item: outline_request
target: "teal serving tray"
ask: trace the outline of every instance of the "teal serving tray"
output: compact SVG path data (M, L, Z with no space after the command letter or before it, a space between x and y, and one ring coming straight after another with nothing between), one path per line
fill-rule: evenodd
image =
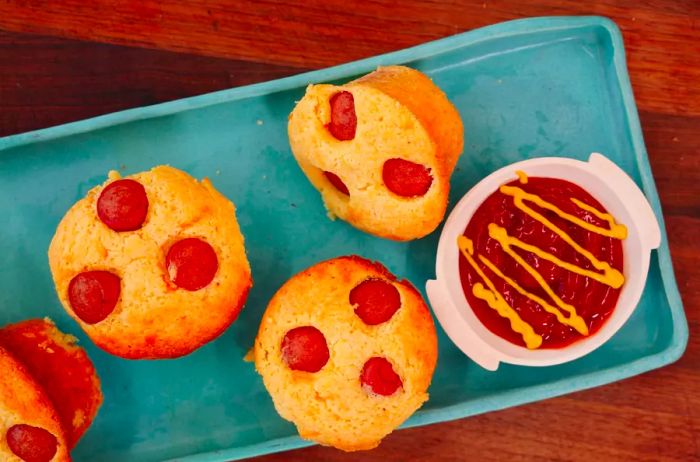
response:
M0 324L49 315L61 328L78 336L94 361L103 383L105 402L94 424L74 452L75 461L224 461L305 446L292 425L279 417L252 364L243 361L269 298L288 277L318 261L345 254L357 254L384 262L390 270L421 288L432 277L439 230L423 239L409 243L390 242L360 232L341 221L330 221L317 194L291 156L286 134L287 116L309 82L346 81L384 64L404 63L426 72L444 90L460 112L466 128L465 150L452 180L451 205L484 176L505 164L532 157L552 155L585 159L592 152L601 152L621 166L643 189L661 222L662 213L645 149L627 72L621 33L611 21L597 17L561 17L520 20L491 26L398 52L301 75L119 113L0 139ZM112 168L128 174L166 163L200 177L209 177L216 187L235 202L256 284L239 319L223 336L183 359L159 361L127 361L109 355L96 348L61 308L52 286L46 252L53 233L62 215ZM619 380L672 362L681 355L687 342L687 327L664 232L661 247L653 254L648 281L640 304L623 329L603 347L580 360L556 367L530 368L504 365L491 373L471 362L440 332L438 365L430 391L430 400L405 425L415 426L450 420L546 398Z

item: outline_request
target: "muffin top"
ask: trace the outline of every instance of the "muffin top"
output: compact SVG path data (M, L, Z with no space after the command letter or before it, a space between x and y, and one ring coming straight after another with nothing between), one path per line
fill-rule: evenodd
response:
M425 236L436 228L444 216L449 190L449 179L463 147L463 131L459 114L436 85L426 76L415 70L399 66L382 68L346 85L311 85L290 115L288 129L290 144L295 158L310 181L320 192L328 211L364 231L382 237L397 240L410 240Z
M219 335L238 315L252 282L242 236L236 220L234 205L217 191L207 179L199 182L184 172L171 167L160 167L122 179L113 171L106 183L93 189L70 209L59 225L49 249L49 262L58 295L64 307L98 346L111 353L126 358L164 358L181 356L190 352Z
M431 380L437 357L437 340L432 318L419 293L407 281L398 281L382 266L359 257L350 256L333 259L317 264L293 277L282 286L270 302L263 318L255 344L255 363L279 413L286 419L294 422L303 438L349 451L372 448L411 415L428 398L427 389Z

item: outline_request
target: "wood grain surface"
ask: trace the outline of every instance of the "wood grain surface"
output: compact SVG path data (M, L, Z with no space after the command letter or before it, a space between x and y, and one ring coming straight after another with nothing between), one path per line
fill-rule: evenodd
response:
M661 198L677 278L692 333L685 356L671 366L607 386L546 401L448 423L394 432L378 449L360 454L344 454L331 449L316 447L255 459L266 462L296 460L321 461L504 461L700 461L700 247L697 240L700 227L700 5L696 0L596 1L544 0L533 2L379 1L353 2L330 0L320 2L191 0L187 2L136 0L0 0L0 137L119 110L261 81L402 48L503 20L540 15L599 14L611 17L623 30L631 76L652 167ZM89 42L108 42L141 47L135 48ZM189 55L162 50L186 51Z
M479 1L463 2L446 0L374 1L353 2L345 0L273 1L190 0L186 1L126 0L0 0L0 29L38 33L187 52L205 55L311 68L323 67L398 49L501 21L530 16L597 14L613 18L624 31L633 83L643 109L675 114L700 115L700 85L695 84L700 78L700 2L696 0L595 0Z

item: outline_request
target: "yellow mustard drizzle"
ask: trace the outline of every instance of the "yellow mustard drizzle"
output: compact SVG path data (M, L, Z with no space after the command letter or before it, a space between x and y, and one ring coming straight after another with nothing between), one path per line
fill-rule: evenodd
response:
M627 229L624 225L616 223L614 218L609 214L601 212L595 208L575 198L570 198L571 201L580 208L593 214L598 218L607 222L611 230L615 232L608 236L617 239L625 239L627 236Z
M537 247L526 243L514 237L508 235L505 229L494 224L490 224L488 229L489 231L489 236L498 241L507 253L512 253L511 247L516 247L536 255L541 258L551 262L558 266L575 273L589 277L597 281L615 288L619 288L617 277L610 277L606 278L606 275L590 270L585 269L560 259L554 255L543 250ZM514 257L520 264L519 257L516 253Z
M509 320L511 328L514 332L521 334L528 349L536 349L542 344L542 337L536 333L530 325L523 321L514 309L507 303L503 297L496 289L493 283L485 274L473 258L473 242L464 236L458 236L458 244L461 252L472 267L477 273L488 287L488 289L484 287L481 283L475 283L472 289L473 293L476 297L485 301L489 306L497 311L500 316Z
M624 239L628 232L624 225L615 223L613 217L607 214L616 226L609 230L596 226L564 212L554 205L545 201L538 196L526 192L519 188L504 185L500 187L500 192L513 197L516 207L535 219L556 234L583 256L598 270L604 272L600 281L614 288L620 288L624 282L624 277L621 272L613 268L606 262L598 260L592 253L575 242L568 234L545 217L525 204L525 200L532 202L543 208L553 212L562 218L591 232L618 239ZM576 274L585 275L582 268L576 267ZM544 258L543 251L538 249L537 255Z
M627 230L625 226L621 224L617 224L612 216L606 213L603 213L581 202L574 198L570 198L576 205L585 210L590 212L594 209L597 217L606 221L610 224L610 229L600 227L567 213L536 195L528 193L516 186L510 186L504 185L500 187L500 191L505 194L513 197L517 207L544 224L550 223L545 219L546 223L538 217L544 217L523 204L525 200L534 203L540 207L552 211L562 218L588 231L593 232L608 237L619 239L624 239L627 235Z
M621 272L612 267L606 262L598 260L594 255L574 241L568 234L545 217L528 206L525 201L531 202L588 231L616 239L624 239L627 235L627 229L623 224L618 224L610 214L602 212L574 198L569 199L578 207L593 214L610 225L608 229L586 222L575 216L567 213L536 195L528 193L516 186L502 185L499 190L503 193L512 197L516 207L555 233L589 261L594 268L602 273L585 269L562 260L552 254L509 235L506 229L492 223L488 226L489 236L499 242L504 251L523 267L537 282L554 303L556 308L540 297L527 291L515 281L506 275L484 256L478 255L479 260L496 275L518 291L522 295L536 302L548 312L554 315L560 323L570 326L583 335L588 335L589 331L585 321L578 315L574 306L563 301L551 288L540 274L517 253L512 248L516 247L533 254L571 272L588 277L614 288L620 288L624 282L624 277ZM543 340L528 323L524 322L516 312L496 289L493 283L480 268L473 257L473 242L464 236L458 236L458 244L460 251L488 287L484 288L479 282L473 286L472 291L476 297L485 301L503 317L509 319L512 330L522 335L527 348L534 349L540 347ZM526 184L528 180L527 175L521 171L516 171L520 184ZM567 312L568 318L561 312Z
M527 291L514 280L506 275L489 260L485 256L479 255L480 261L499 277L504 280L517 291L522 295L533 300L544 308L548 312L554 315L560 323L571 326L583 335L588 335L588 328L583 319L577 315L573 306L563 303L564 310L568 312L570 317L566 318L558 308L553 306L540 297Z
M583 335L588 335L588 330L582 319L577 315L575 307L564 302L551 288L540 274L519 255L511 249L512 240L518 240L509 236L504 228L491 223L488 227L490 237L498 241L501 245L504 251L526 269L527 272L535 279L545 292L555 303L559 308L567 312L571 318L565 324L572 326ZM544 258L540 253L545 254L539 248L533 247L533 253ZM525 295L534 300L532 296ZM577 270L581 269L572 265ZM559 261L556 257L551 256Z

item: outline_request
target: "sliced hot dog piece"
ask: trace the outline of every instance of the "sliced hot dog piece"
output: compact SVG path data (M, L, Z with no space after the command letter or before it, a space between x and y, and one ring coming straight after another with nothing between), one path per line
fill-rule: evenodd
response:
M380 357L373 357L366 362L363 368L360 379L362 385L365 390L372 394L383 396L389 396L395 393L398 389L402 387L402 380L394 370L392 365L386 358Z
M172 245L167 254L166 259L166 267L171 280L174 283L179 287L191 291L195 291L206 287L213 279L218 269L218 260L215 250L206 242L197 238L185 238Z
M24 424L18 424L9 428L5 435L7 443L11 451L21 459L26 462L50 462L56 454L58 447L58 442L55 436L45 429Z
M77 316L86 323L95 324L105 319L114 309L120 296L121 286L121 280L118 276L108 271L96 270L98 271L88 271L80 273L73 278L69 284L68 291L68 296L71 307Z
M354 99L352 93L346 91L342 91L334 94L330 99L331 115L331 121L327 126L332 135L337 139L341 141L346 141L354 139L356 133L357 121L355 110Z
M337 190L346 195L350 195L349 190L340 177L331 172L323 171L324 175L328 180Z
M325 337L321 331L312 326L302 326L290 330L286 334L282 342L281 349L283 359L290 369L308 372L317 372L323 368L329 359L329 352Z
M367 325L376 325L388 321L401 306L401 301L399 291L389 282L382 279L367 279L359 284L350 291L349 298L350 304L355 307L355 312Z
M432 185L433 179L430 169L422 165L398 158L388 160L384 163L382 175L384 183L389 190L398 195L404 197L416 197L425 195Z
M97 201L97 212L98 216L103 223L113 230L118 232L129 231L140 229L146 218L149 204L145 189L139 182L131 179L121 179L108 184L101 193Z

